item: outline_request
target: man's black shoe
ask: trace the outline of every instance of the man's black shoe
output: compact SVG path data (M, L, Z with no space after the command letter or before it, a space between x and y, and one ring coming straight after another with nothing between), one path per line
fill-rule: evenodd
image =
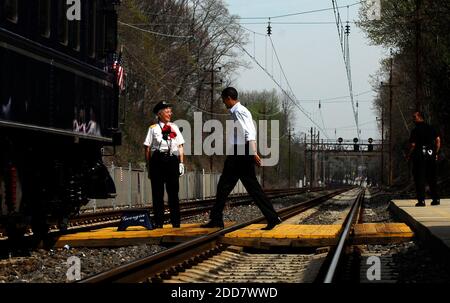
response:
M208 223L200 225L201 228L224 228L224 224L223 222L209 221Z
M271 230L277 225L281 223L282 221L279 217L276 221L270 222L268 223L266 227L265 227L260 230Z
M414 205L417 207L425 207L426 206L425 201L421 200L422 201L417 201L419 202Z
M432 206L440 205L440 200L439 199L437 200L433 200L431 203Z
M172 224L173 228L180 228L180 224Z
M154 224L153 228L154 226L154 229L163 228L163 225L161 224Z

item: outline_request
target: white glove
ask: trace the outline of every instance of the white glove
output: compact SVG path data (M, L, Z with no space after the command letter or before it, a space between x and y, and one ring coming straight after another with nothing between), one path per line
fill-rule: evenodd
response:
M179 166L179 172L180 176L183 176L185 173L185 168L183 163L180 163Z

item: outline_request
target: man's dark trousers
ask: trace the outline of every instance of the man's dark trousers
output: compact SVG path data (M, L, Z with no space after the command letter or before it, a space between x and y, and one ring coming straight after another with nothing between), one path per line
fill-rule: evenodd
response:
M278 222L278 216L274 209L272 204L263 191L256 177L254 156L250 155L231 155L226 158L223 171L218 184L216 198L216 202L211 212L210 217L211 221L218 222L223 222L223 212L226 200L238 181L240 180L263 214L265 216L268 223Z
M413 161L413 174L416 188L417 200L421 201L425 200L425 187L427 183L430 188L430 193L433 200L439 200L437 181L436 173L437 169L436 160L431 157L428 158L420 156L416 156Z

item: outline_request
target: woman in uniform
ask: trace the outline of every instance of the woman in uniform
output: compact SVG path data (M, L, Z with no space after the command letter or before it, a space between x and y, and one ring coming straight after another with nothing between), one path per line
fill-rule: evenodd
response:
M170 122L172 117L172 105L164 101L159 103L154 107L153 112L157 116L158 122L150 126L145 142L146 150L145 154L147 163L149 164L149 177L151 181L152 191L155 228L162 228L164 221L164 185L166 186L172 226L176 228L180 227L179 192L179 177L184 174L184 154L183 149L184 139L179 129L175 124Z

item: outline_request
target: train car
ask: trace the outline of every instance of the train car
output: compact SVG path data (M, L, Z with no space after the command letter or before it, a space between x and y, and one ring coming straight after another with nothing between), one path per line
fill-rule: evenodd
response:
M55 0L0 0L0 203L1 207L0 224L12 231L31 224L34 234L45 233L49 224L64 224L68 217L74 214L92 198L108 198L115 193L114 183L102 161L102 149L106 146L120 145L121 137L119 126L119 89L114 65L117 47L117 0L82 0L78 1ZM70 18L69 11L79 2L79 18Z

